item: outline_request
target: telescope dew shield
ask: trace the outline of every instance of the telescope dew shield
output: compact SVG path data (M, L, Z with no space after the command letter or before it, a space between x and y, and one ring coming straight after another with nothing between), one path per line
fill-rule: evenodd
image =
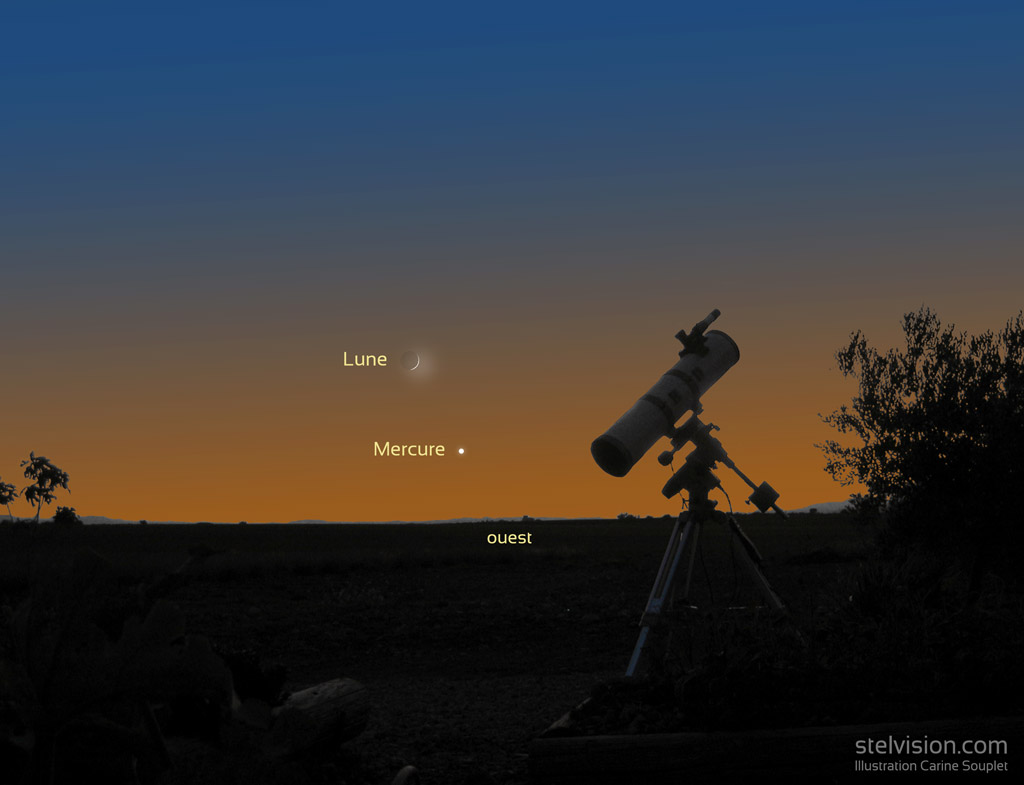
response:
M705 353L684 352L677 363L664 374L656 384L591 445L592 456L599 467L611 476L624 477L640 458L662 437L668 435L682 415L688 411L698 411L700 397L723 376L739 359L739 347L725 332L714 330L704 334Z

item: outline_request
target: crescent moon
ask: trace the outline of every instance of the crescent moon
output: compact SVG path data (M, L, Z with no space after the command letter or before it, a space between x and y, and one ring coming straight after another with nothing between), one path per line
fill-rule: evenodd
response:
M417 352L409 351L403 355L402 362L403 366L409 371L414 371L420 366L421 358Z

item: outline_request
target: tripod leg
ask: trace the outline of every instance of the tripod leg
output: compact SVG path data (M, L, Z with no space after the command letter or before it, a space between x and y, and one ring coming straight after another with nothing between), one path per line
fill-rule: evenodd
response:
M784 604L772 588L761 568L762 557L750 539L743 531L734 517L730 515L728 521L730 531L740 542L741 560L755 584L761 592L768 606L775 610L784 610Z
M657 623L662 611L671 600L674 582L680 561L694 527L693 520L689 512L680 514L673 529L641 621L641 630L626 672L626 677L635 675L648 640L652 626Z
M641 656L646 646L648 637L650 630L650 626L644 626L641 630L636 643L629 663L627 667L625 675L629 677L635 676Z
M689 604L690 593L694 571L695 560L700 542L700 538L702 530L701 521L692 521L693 532L692 541L683 588L684 589L683 600Z
M656 612L660 604L660 600L671 563L674 557L679 537L680 529L684 515L680 514L676 520L649 596L644 613Z

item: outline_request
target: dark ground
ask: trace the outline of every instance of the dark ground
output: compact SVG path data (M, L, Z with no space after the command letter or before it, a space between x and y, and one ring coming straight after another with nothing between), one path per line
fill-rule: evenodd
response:
M342 782L387 783L404 764L417 765L425 783L526 783L528 741L587 696L597 681L621 676L635 641L638 621L671 528L671 521L659 520L394 525L94 526L77 531L73 539L100 552L124 572L141 578L172 569L200 543L217 551L172 598L186 613L188 633L206 635L220 651L254 651L265 664L281 664L287 669L289 689L298 689L336 677L356 678L371 690L373 711L367 730L357 738L312 762L266 766L227 739L228 758L187 743L174 743L186 760L171 781ZM800 620L814 614L819 601L861 565L873 532L842 516L796 515L789 520L753 515L741 521L764 555L766 574ZM42 538L1 531L0 569L8 595L15 601L23 590L31 554L45 555L50 545ZM736 580L720 526L708 535L705 551L719 598L729 593ZM485 543L488 532L532 532L533 545L498 546Z

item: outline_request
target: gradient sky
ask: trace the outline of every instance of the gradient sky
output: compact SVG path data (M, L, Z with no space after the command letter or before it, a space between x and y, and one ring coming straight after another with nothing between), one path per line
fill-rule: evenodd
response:
M674 333L720 307L718 324L741 346L741 361L704 397L705 412L741 469L778 487L785 508L845 498L814 445L831 435L818 416L849 400L855 386L836 371L833 354L856 328L881 347L898 343L901 314L926 304L965 330L998 328L1024 305L1024 9L1012 2L389 4L226 2L12 3L0 20L0 267L0 477L21 484L18 462L34 449L70 471L72 493L60 499L81 514L152 520L369 520L669 513L679 508L659 495L667 473L650 454L623 480L604 475L590 459L589 444L675 361ZM429 354L430 378L341 368L342 351L399 354L410 347ZM372 458L373 440L442 443L468 452L433 461ZM747 494L723 469L735 507Z

